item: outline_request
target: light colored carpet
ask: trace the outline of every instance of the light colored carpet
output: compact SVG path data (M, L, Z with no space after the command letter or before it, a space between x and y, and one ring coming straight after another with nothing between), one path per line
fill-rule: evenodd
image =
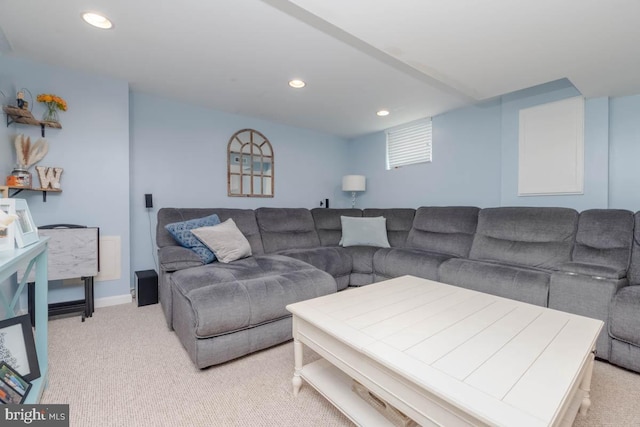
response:
M140 307L128 304L98 309L84 324L78 316L54 319L49 322L49 385L43 396L42 403L70 403L71 426L140 426L349 426L350 422L310 386L304 384L298 398L292 396L293 351L291 342L212 368L201 370L195 368L173 332L168 331L159 305ZM578 416L574 426L637 426L640 419L640 376L602 362L596 362L592 384L592 407L586 417ZM305 363L318 357L310 351L306 351Z

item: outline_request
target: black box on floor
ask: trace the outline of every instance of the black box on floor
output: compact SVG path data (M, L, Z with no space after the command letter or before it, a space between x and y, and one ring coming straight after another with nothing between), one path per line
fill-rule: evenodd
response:
M135 271L135 293L138 307L158 303L158 277L155 270Z

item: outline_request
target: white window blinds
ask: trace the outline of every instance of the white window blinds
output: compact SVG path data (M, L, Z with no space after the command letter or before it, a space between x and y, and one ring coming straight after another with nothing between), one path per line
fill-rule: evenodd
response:
M387 169L395 168L406 165L432 161L432 120L429 118L413 122L409 124L386 130L387 148Z

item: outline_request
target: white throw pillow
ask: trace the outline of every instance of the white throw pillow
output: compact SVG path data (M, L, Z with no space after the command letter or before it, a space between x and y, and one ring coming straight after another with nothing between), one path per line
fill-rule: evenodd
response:
M243 258L247 257L252 255L251 247L247 239L237 227L231 218L217 225L204 227L190 230L202 243L212 250L219 262L226 263Z
M386 226L386 217L374 217L368 218L341 216L342 232L342 238L340 243L343 247L352 246L361 246L390 247L388 240Z

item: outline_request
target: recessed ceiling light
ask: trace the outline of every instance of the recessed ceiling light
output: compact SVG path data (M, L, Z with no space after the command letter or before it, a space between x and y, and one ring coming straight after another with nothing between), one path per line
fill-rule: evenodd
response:
M297 79L293 79L295 80L290 80L288 84L289 84L290 87L298 89L298 88L302 88L306 86L306 84L304 81Z
M112 22L104 16L93 12L86 12L82 14L82 19L89 24L95 27L102 29L111 29L113 26Z
M384 110L384 109L376 112L376 115L382 117L387 116L391 113L387 110Z

